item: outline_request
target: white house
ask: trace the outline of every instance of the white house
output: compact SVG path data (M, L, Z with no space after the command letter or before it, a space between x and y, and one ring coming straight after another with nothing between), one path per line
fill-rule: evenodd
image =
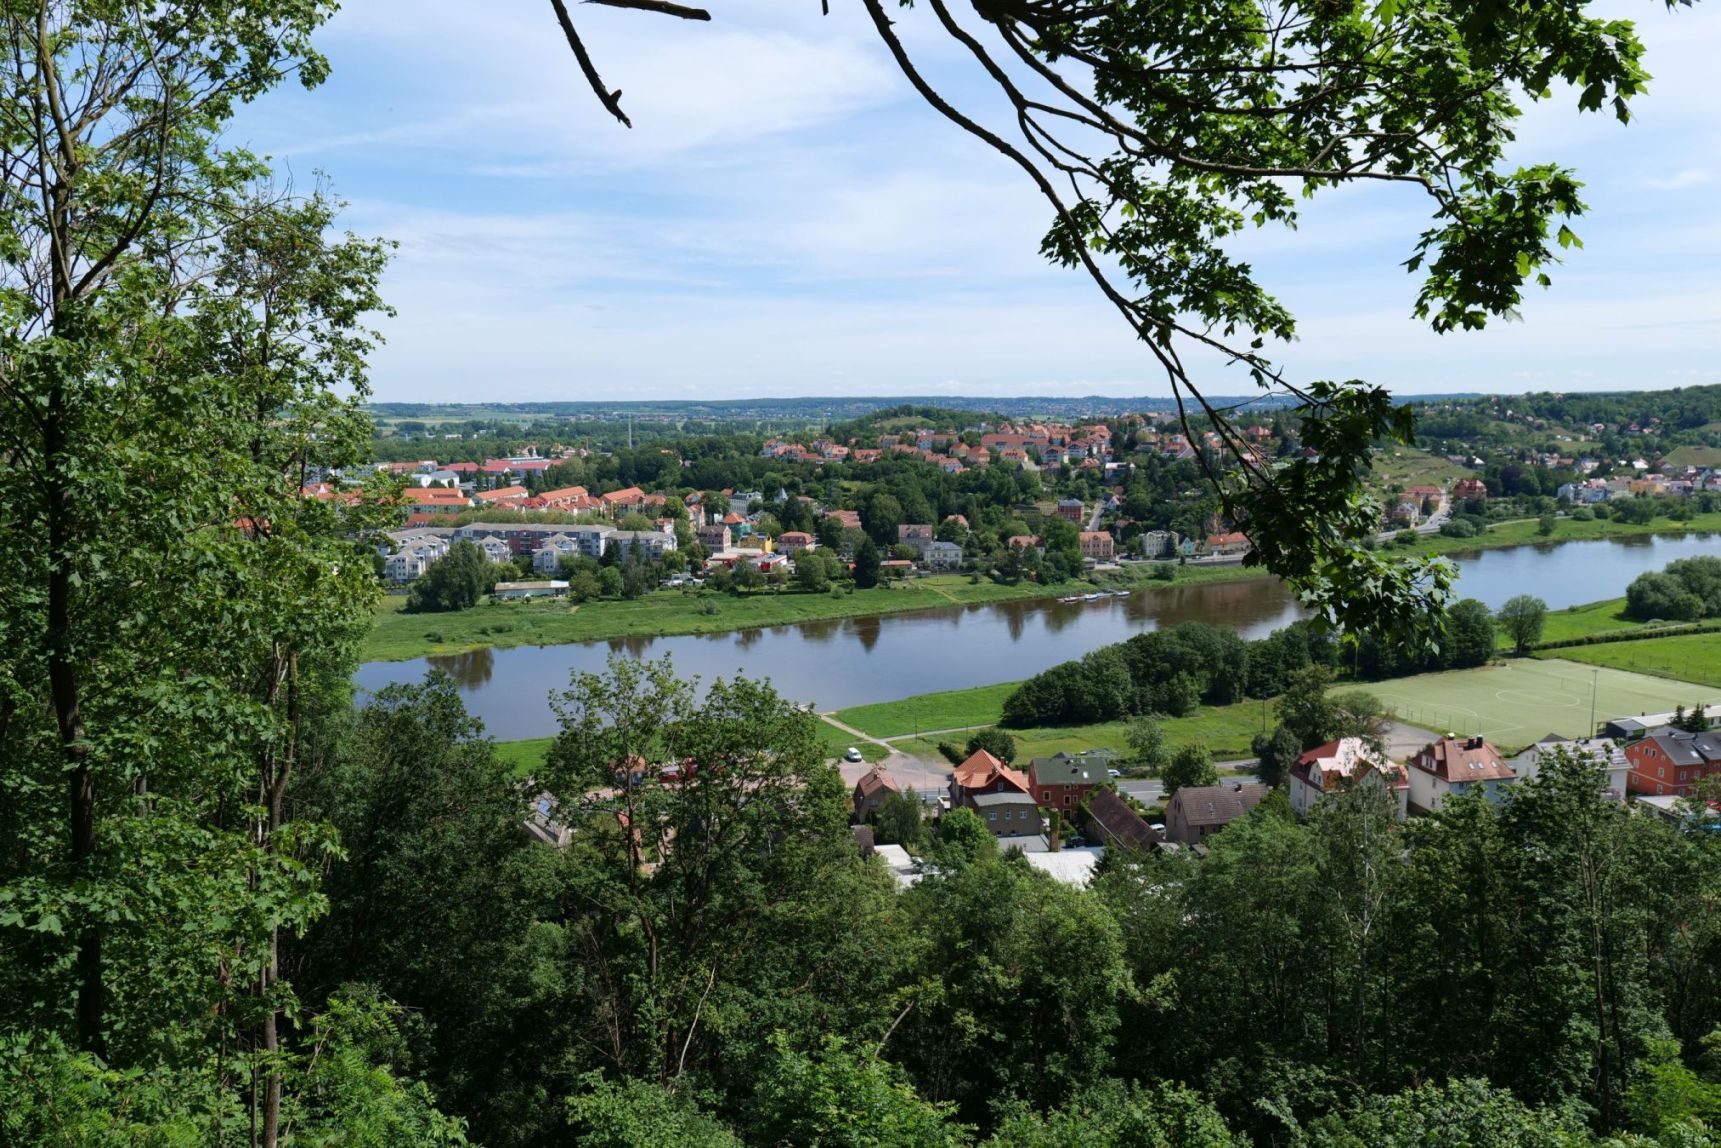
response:
M1516 780L1516 774L1505 761L1497 748L1480 737L1460 739L1447 736L1425 747L1409 760L1409 806L1411 811L1422 814L1438 811L1449 796L1480 792L1496 805L1502 800L1505 789Z
M1625 801L1630 763L1622 747L1612 739L1598 738L1574 741L1551 733L1515 757L1509 763L1520 780L1532 778L1538 774L1543 756L1561 750L1574 757L1587 758L1605 769L1607 776L1605 795L1615 801Z
M1372 784L1383 788L1393 798L1397 817L1404 819L1408 810L1409 779L1406 767L1376 752L1361 738L1348 737L1326 743L1303 753L1289 771L1289 797L1292 808L1298 815L1305 815L1328 794L1352 784Z
M511 562L512 556L512 549L507 542L497 538L485 538L476 543L484 552L489 561L499 564L505 564Z
M617 550L620 556L624 558L631 553L637 554L642 560L659 559L665 554L676 550L676 541L673 529L638 531L615 530L608 537L608 545Z
M493 589L494 597L500 600L514 600L531 598L564 596L568 589L568 582L561 580L547 580L524 582L498 582Z
M928 568L938 570L954 570L961 566L964 556L963 548L956 543L936 540L927 544L922 551L922 561Z

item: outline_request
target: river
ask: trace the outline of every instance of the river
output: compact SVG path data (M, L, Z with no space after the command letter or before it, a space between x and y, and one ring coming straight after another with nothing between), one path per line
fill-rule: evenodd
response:
M1249 638L1259 637L1301 616L1300 608L1283 583L1265 578L1235 582L1143 588L1124 598L1065 604L1049 600L1019 601L689 636L631 638L567 645L487 649L452 656L363 664L355 680L364 691L420 678L433 667L451 673L471 711L494 737L507 740L553 735L557 728L547 700L550 690L564 687L572 670L599 671L613 653L637 658L669 655L682 675L768 677L784 695L829 710L926 693L1016 680L1137 633L1193 619L1228 626ZM1635 576L1686 556L1721 554L1721 536L1701 534L1540 544L1452 555L1460 570L1457 593L1497 607L1515 594L1531 593L1555 609L1622 595Z

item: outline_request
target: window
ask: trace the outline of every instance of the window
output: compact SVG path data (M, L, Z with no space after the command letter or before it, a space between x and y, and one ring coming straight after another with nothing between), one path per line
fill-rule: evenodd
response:
M1042 790L1042 802L1049 802L1051 799L1051 794L1050 790Z
M1657 778L1665 778L1665 768L1657 768Z
M989 812L988 815L988 821L996 821L997 817L996 812Z
M1064 805L1067 806L1071 805L1073 802L1073 796L1066 794L1064 798Z

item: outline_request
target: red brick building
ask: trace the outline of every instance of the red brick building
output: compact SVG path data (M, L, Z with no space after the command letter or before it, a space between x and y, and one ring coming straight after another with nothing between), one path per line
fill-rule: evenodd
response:
M1033 759L1029 765L1029 777L1032 795L1038 805L1047 810L1057 809L1067 814L1077 808L1092 790L1105 784L1109 776L1104 758L1071 755L1061 752L1051 757Z
M1721 731L1690 733L1669 726L1654 730L1623 748L1629 765L1628 788L1631 794L1684 796L1689 794L1698 782L1712 774L1721 773Z

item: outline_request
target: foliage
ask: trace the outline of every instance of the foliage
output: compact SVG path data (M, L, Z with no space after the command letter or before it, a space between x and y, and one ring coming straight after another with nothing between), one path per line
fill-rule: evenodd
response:
M899 1067L877 1057L851 1051L837 1035L826 1036L816 1053L804 1054L791 1047L781 1033L772 1038L773 1056L757 1086L752 1106L754 1136L759 1143L828 1145L832 1148L956 1148L966 1142L965 1130L948 1122L953 1105L927 1102L919 1097Z
M1530 595L1521 594L1508 599L1496 613L1496 620L1501 630L1513 644L1515 651L1521 654L1526 653L1539 640L1544 627L1547 613L1546 604L1540 599Z
M1149 775L1159 775L1170 765L1171 755L1161 723L1152 716L1143 716L1131 720L1128 731L1128 741L1134 760L1148 771Z
M1183 788L1218 785L1219 775L1205 746L1192 744L1181 748L1173 754L1170 762L1160 775L1168 796Z
M739 1148L742 1142L713 1117L701 1111L691 1097L651 1081L633 1079L617 1082L593 1071L579 1081L583 1090L567 1100L568 1119L579 1144L593 1148Z
M966 756L983 749L1007 765L1015 761L1017 750L1015 738L1006 730L996 727L990 727L975 732L970 735L966 744Z
M899 844L911 850L919 850L927 839L927 833L922 803L914 789L910 787L900 792L890 791L885 794L872 818L875 840L878 844Z
M1258 761L1257 776L1264 783L1277 788L1287 785L1290 771L1303 751L1301 739L1283 724L1275 727L1271 734L1257 734L1251 748Z
M1662 573L1644 573L1628 587L1626 613L1628 617L1644 620L1688 621L1721 614L1721 559L1704 556L1673 561Z
M490 561L482 549L469 539L462 539L455 542L443 556L430 563L423 574L412 583L405 609L406 613L450 612L470 608L491 592L499 578L502 568Z

